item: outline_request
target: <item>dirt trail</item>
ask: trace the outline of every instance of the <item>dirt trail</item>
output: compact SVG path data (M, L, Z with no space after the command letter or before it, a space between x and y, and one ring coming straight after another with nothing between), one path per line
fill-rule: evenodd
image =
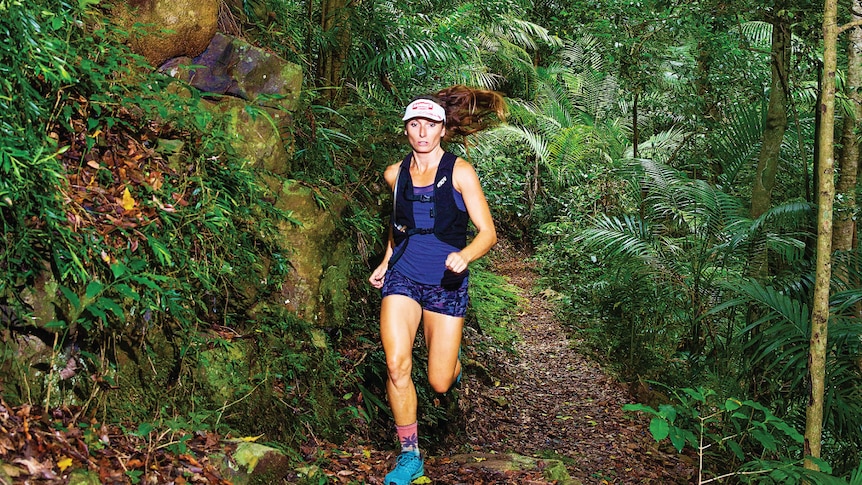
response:
M489 339L468 326L465 330L465 376L458 390L458 416L453 416L455 430L451 439L434 450L426 450L426 483L445 485L501 485L694 484L695 469L690 458L678 454L670 447L656 445L648 430L648 421L642 416L627 416L622 410L623 405L634 401L625 386L607 375L599 365L581 355L573 348L564 328L556 318L552 302L545 293L535 291L536 274L527 254L520 253L509 245L501 244L491 257L493 270L519 289L524 301L517 317L520 336L515 355L483 343ZM323 472L347 484L379 484L395 458L396 450L379 450L364 444L355 445L341 444L329 457L337 454L342 458L328 462ZM443 407L448 396L441 397Z
M544 294L533 291L536 274L526 256L508 250L494 261L495 272L505 276L520 289L525 302L518 318L522 339L517 345L517 357L510 363L506 378L498 385L484 386L476 377L467 380L464 398L471 402L472 414L466 417L467 440L474 449L481 452L514 453L521 455L558 459L564 463L574 483L597 484L659 483L663 484L690 483L694 470L687 459L656 445L644 419L624 415L622 405L633 401L625 387L606 375L598 365L574 351L565 331L555 317L551 302Z

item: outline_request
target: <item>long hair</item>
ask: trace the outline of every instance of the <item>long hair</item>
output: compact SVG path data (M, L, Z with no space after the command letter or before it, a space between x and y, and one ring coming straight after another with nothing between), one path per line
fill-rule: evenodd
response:
M456 138L463 140L469 135L485 129L505 120L508 113L506 102L500 93L488 90L472 88L462 85L455 85L441 90L433 95L420 96L415 99L430 99L444 108L446 116L447 141Z

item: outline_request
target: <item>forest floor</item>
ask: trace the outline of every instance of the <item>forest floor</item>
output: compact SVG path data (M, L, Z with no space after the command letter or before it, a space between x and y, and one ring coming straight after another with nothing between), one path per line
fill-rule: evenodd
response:
M426 454L425 477L416 483L481 485L490 484L696 484L696 460L652 439L646 416L624 413L622 405L635 401L628 386L617 381L596 362L580 354L554 313L552 295L534 287L537 276L528 257L509 246L496 251L492 259L494 271L507 278L523 297L515 331L520 334L514 353L484 350L489 347L470 343L483 337L468 328L465 334L465 376L458 388L457 431L450 442ZM0 471L17 476L0 474L0 485L11 479L16 484L70 483L63 472L67 467L84 465L98 473L100 483L131 483L130 477L143 479L139 483L229 483L205 457L226 445L215 435L203 433L184 443L187 453L171 453L171 447L155 447L143 456L140 441L110 427L88 428L72 422L75 417L68 409L42 413L30 408L10 408L0 401ZM304 474L314 473L318 479L310 481L294 470L280 483L313 483L380 484L394 461L396 449L380 450L358 438L337 445L313 441L301 450L311 466L301 468ZM91 448L102 443L98 454ZM56 422L67 423L59 431Z
M529 255L502 241L491 255L492 270L507 279L523 297L515 330L520 336L514 353L490 350L494 347L478 344L483 337L469 327L465 329L465 374L458 390L459 415L456 419L457 436L427 454L425 462L426 483L453 485L628 484L696 484L697 470L696 459L689 454L680 454L667 443L656 444L649 431L649 419L644 416L623 412L623 404L637 402L627 386L605 372L600 365L579 352L555 314L553 294L535 287L538 276ZM342 445L332 455L342 456L326 465L326 475L340 478L342 483L380 484L394 462L397 450L380 450L364 445ZM561 465L565 467L567 479L550 469Z

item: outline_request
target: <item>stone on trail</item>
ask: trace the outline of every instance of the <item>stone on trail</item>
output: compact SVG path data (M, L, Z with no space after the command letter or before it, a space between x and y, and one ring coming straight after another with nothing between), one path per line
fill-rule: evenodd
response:
M534 458L512 453L499 454L493 453L473 453L452 456L450 461L468 466L495 470L503 472L510 471L524 471L541 469L544 477L558 485L582 485L581 481L571 478L562 460Z

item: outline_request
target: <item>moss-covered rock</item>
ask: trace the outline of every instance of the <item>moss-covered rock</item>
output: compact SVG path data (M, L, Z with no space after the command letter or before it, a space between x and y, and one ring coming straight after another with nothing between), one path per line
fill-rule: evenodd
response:
M162 71L184 80L203 92L225 94L251 101L257 105L292 111L296 109L302 87L303 74L300 66L287 61L272 53L257 47L241 39L220 33L216 33L204 52L191 59L178 58L161 66Z
M268 485L278 483L282 483L282 479L291 471L290 460L280 451L271 447L251 442L240 442L237 446L235 452L229 457L222 456L218 457L212 457L213 461L225 477L234 485Z
M283 128L288 115L277 110L254 107L241 99L227 97L218 102L205 104L210 110L223 116L226 122L225 128L238 158L248 161L249 165L278 175L288 176L292 168L289 150L292 150L292 140L289 135L289 129Z
M474 453L470 454L456 455L450 458L453 462L474 465L479 464L483 468L501 471L526 470L541 470L544 477L551 482L561 485L581 485L580 481L571 477L562 461L553 459L541 459L510 453L501 454L487 453Z
M134 51L146 58L151 65L157 66L169 59L180 56L196 56L205 50L217 30L219 1L213 0L134 0L126 2L115 2L116 6L113 11L117 23L132 32L131 46ZM137 24L140 28L134 29Z
M277 302L300 317L321 326L337 326L344 322L348 299L347 279L352 262L348 241L338 229L337 223L346 207L346 201L321 189L309 187L298 182L264 175L261 179L269 186L273 199L273 203L278 209L289 212L295 223L281 222L275 243L289 255L291 271L282 283Z
M101 482L97 473L91 472L89 470L77 469L69 473L67 485L100 485Z
M115 362L113 369L104 369L104 374L100 378L104 380L105 391L97 395L105 408L110 409L117 415L146 422L152 419L158 411L168 405L173 404L176 411L183 411L180 404L187 392L185 386L194 385L180 380L180 373L183 360L183 343L172 338L164 331L155 330L146 333L140 340L135 340L129 336L122 338L113 350Z

